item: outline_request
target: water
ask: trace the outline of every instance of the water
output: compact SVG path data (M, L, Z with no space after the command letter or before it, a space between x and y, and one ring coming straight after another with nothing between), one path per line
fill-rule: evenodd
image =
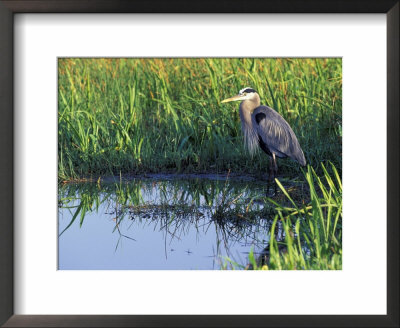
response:
M183 179L172 179L165 176L150 177L120 182L68 184L59 188L59 252L58 265L61 270L77 270L100 269L105 270L135 269L158 270L172 269L176 270L217 269L228 267L242 268L248 265L248 254L253 249L256 256L268 245L269 231L273 217L273 209L265 200L265 183L240 179L210 179L187 177Z

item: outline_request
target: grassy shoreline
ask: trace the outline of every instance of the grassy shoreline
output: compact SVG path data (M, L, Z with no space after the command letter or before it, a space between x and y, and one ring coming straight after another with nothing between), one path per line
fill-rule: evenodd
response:
M157 173L220 173L229 171L241 174L255 174L266 173L268 157L261 153L252 158L244 151L237 104L220 104L220 100L233 95L246 86L252 86L259 92L262 102L277 110L289 122L296 134L303 149L308 163L317 168L320 162L332 161L341 173L341 130L342 122L341 99L341 59L335 58L321 59L276 59L270 58L232 59L140 59L134 58L120 59L75 58L71 59L59 59L58 136L58 148L59 179L68 180L107 175ZM298 164L290 160L279 160L280 174L292 176L301 174Z
M305 183L299 181L292 183L278 181L280 192L272 198L266 197L261 182L238 180L239 184L231 184L236 178L228 177L224 180L186 179L175 180L167 179L163 180L152 177L148 179L128 180L74 184L60 186L59 205L71 211L71 221L60 235L73 224L83 225L87 214L98 210L102 203L109 202L107 209L116 208L115 213L107 213L118 216L118 223L134 220L154 223L169 222L165 227L165 232L172 240L177 231L184 234L187 224L198 226L212 225L219 229L252 238L247 229L255 226L266 229L264 240L253 239L258 248L257 254L251 248L246 265L236 263L235 258L221 257L221 269L286 270L342 270L342 184L340 175L332 164L320 168L325 173L320 177L309 165L303 173ZM150 201L143 196L154 188L155 183L160 191L160 199L154 198ZM172 234L167 234L171 225L175 227ZM260 253L260 245L264 249Z

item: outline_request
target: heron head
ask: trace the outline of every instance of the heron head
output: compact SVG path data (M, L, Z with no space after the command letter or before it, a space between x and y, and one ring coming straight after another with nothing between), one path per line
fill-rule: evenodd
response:
M220 102L223 103L235 101L240 101L248 99L251 99L256 96L257 92L253 89L249 87L245 87L239 91L239 94L230 98L224 99L224 100Z

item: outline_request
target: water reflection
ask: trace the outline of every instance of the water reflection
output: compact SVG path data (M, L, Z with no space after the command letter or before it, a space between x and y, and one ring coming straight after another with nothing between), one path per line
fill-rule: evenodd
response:
M235 267L244 267L248 265L247 261L249 250L254 249L255 253L261 253L268 243L269 230L271 226L273 210L265 200L265 185L250 181L195 179L166 180L152 179L135 179L130 181L101 184L91 183L69 184L59 187L59 269L219 269L234 264L226 259L228 257L235 262Z

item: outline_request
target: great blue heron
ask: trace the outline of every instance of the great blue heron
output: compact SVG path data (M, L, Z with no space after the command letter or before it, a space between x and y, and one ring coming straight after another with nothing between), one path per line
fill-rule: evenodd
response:
M303 166L307 164L302 150L296 136L290 126L282 116L273 109L267 106L260 105L260 98L257 92L249 86L239 91L239 95L223 100L222 103L234 101L241 101L239 108L241 122L245 145L252 155L257 151L257 145L270 157L269 182L272 180L271 175L275 178L277 171L276 157L283 158L289 157L296 161ZM275 185L275 193L276 191L276 183Z

